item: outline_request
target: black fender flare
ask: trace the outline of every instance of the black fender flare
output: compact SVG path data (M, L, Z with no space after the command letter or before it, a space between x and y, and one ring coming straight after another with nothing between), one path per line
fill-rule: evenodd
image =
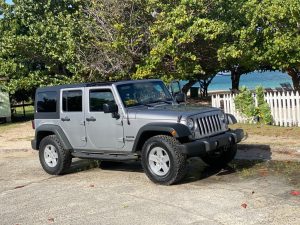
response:
M149 132L162 133L167 133L171 135L176 138L188 137L192 134L189 128L185 125L178 123L157 122L156 122L155 123L151 123L147 124L140 128L135 139L135 141L133 147L133 152L140 150L141 142L144 142L143 138L142 138L144 134Z
M42 138L39 137L39 133L40 134L43 132L50 132L56 135L56 136L60 141L64 149L69 150L73 149L67 137L61 127L57 125L51 124L46 124L38 127L35 132L35 149L39 149L40 142Z

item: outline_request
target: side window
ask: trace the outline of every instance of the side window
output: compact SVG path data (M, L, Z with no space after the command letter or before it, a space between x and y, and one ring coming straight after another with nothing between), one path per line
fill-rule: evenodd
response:
M63 111L68 112L81 112L82 110L82 91L80 90L73 90L69 91L63 91L62 97L63 99Z
M89 96L90 108L90 112L99 112L103 111L103 104L107 103L111 103L115 102L113 95L111 91L112 90L100 90L96 89L94 90L90 90Z
M39 92L37 95L37 112L56 112L57 94L57 92L53 91L50 91L46 92Z

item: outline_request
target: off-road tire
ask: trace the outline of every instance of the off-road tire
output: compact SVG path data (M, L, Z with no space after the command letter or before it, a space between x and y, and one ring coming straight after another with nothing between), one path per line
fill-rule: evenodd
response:
M141 158L142 166L145 172L149 179L155 183L165 185L169 185L177 183L185 176L187 168L186 165L186 155L180 152L178 148L179 143L178 140L170 136L164 135L158 135L150 138L144 143L142 150ZM151 169L148 158L150 152L154 147L158 147L162 148L168 154L170 161L170 165L169 170L167 174L163 176L159 176L154 173Z
M40 162L43 168L48 174L55 175L60 175L65 173L67 169L69 169L71 165L72 161L72 156L69 150L64 149L59 139L54 135L49 135L42 139L39 149L39 156ZM44 154L45 149L47 145L52 145L56 148L58 156L57 165L54 167L49 167L45 161Z
M237 144L235 144L228 147L225 149L221 149L220 153L218 154L215 153L206 155L201 157L201 158L204 162L210 166L218 168L221 168L225 166L234 159L235 156L237 152Z

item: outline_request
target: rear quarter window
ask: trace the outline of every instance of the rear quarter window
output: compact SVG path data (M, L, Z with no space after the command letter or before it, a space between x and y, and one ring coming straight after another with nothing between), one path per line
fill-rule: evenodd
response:
M63 111L66 112L81 112L82 110L82 91L80 90L73 90L69 91L63 91Z
M37 95L37 112L56 112L57 110L57 92L55 91L48 91L44 92L39 92Z

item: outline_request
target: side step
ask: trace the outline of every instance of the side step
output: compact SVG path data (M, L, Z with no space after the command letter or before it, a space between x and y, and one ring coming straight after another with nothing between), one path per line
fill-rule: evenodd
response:
M137 154L129 153L125 154L117 153L112 153L94 152L89 152L83 151L85 152L73 152L72 154L74 157L86 159L93 159L107 161L122 161L137 160L139 159L139 155Z

